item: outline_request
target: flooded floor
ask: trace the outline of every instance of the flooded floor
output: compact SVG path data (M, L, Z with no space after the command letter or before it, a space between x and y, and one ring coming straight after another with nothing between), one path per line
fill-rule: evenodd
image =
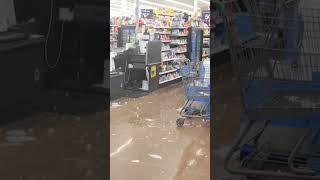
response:
M54 113L35 113L29 117L23 118L17 121L12 122L9 124L0 126L0 179L9 180L99 180L106 179L106 157L105 139L106 135L105 128L106 112L98 112L79 115L75 115Z
M185 122L185 126L181 128L177 128L175 119L179 118L179 112L184 102L184 94L181 84L177 84L172 86L160 89L146 96L138 98L123 98L111 104L110 137L110 168L111 180L126 180L130 179L143 180L210 180L210 123L199 119L191 119Z

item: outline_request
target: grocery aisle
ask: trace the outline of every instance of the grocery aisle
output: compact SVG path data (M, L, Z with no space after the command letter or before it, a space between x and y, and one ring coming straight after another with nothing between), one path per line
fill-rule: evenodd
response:
M146 96L138 98L122 98L111 103L110 128L110 171L112 180L123 180L127 179L144 180L210 180L210 123L205 121L199 120L187 121L183 128L177 128L176 120L179 116L179 111L184 102L184 95L181 83L163 88L153 92Z

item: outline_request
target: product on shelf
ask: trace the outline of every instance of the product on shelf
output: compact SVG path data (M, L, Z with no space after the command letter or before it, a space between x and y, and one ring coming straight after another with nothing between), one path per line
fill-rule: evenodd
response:
M170 50L170 48L169 44L162 44L162 51L166 51Z
M162 60L165 60L174 58L173 55L174 54L170 51L166 52L162 52Z
M185 54L179 54L175 56L177 57L175 58L186 58Z
M172 31L172 35L175 36L187 36L188 34L188 29L173 29Z
M203 57L202 61L210 61L210 57L209 56L204 58Z
M203 51L202 56L204 57L205 56L209 56L210 54L210 48L203 48Z
M175 72L174 72L166 74L160 76L159 82L160 84L163 83L171 81L177 79L181 77L179 72L177 71Z
M164 34L171 34L170 30L168 29L162 28L164 29L157 29L155 33Z
M187 50L187 45L183 45L173 48L173 51L177 53L186 52Z
M163 41L170 41L171 39L171 37L169 35L165 34L160 34L160 40Z
M187 39L185 38L181 38L179 39L172 39L171 43L174 44L187 44Z

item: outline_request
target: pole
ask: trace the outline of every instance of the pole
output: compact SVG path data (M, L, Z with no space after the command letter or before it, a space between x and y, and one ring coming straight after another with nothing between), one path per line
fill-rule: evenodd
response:
M193 9L194 7L193 11L193 15L195 15L197 11L198 6L197 8L198 0L194 0L194 4Z

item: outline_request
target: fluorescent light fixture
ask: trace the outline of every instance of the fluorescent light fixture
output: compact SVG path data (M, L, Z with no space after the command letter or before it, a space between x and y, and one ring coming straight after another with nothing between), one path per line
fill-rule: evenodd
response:
M122 6L121 5L111 4L110 7L117 7L122 8Z
M171 8L179 11L186 12L192 14L192 11L187 10L178 8L165 5L161 4L148 1L144 0L140 0L140 2L141 2L152 5L161 7L166 8Z
M178 2L173 0L165 0L165 1L176 4L183 6L190 7L188 8L192 8L195 6L185 4L185 3Z
M142 9L154 9L155 7L143 5L140 5L139 8Z
M121 8L111 7L110 6L110 10L114 10L119 11L121 10Z
M208 5L210 5L210 2L205 0L197 0Z

